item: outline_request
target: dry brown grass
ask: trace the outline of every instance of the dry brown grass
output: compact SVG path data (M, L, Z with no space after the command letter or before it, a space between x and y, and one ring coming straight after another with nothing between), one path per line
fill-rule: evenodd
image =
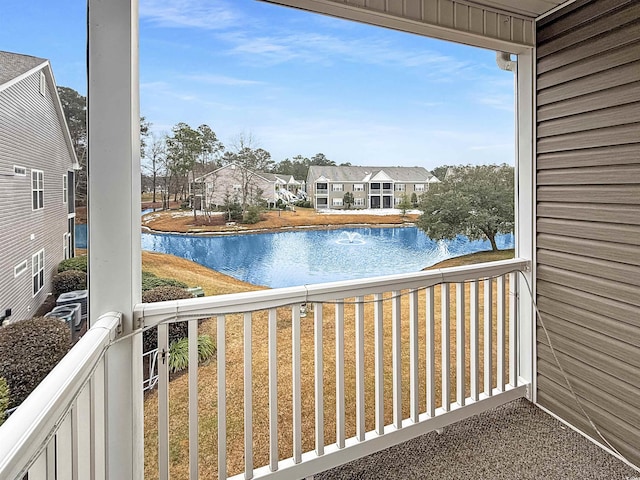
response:
M243 410L243 343L242 316L234 315L226 318L227 430L227 469L230 474L242 472L244 459ZM267 465L269 450L267 312L258 312L253 315L252 335L254 466ZM217 362L213 361L199 368L199 464L201 478L217 478ZM191 285L201 285L208 295L253 290L257 288L179 258L148 252L143 253L143 267L159 275L180 279ZM282 307L278 312L278 430L280 459L292 456L291 309ZM172 478L188 478L188 380L185 374L170 382L170 466ZM312 311L302 321L302 429L303 451L313 450L315 429L313 315ZM323 313L324 402L323 407L325 444L335 443L335 307L325 303ZM346 437L355 435L355 329L353 305L346 305L344 329ZM365 304L365 374L366 431L374 428L373 405L374 377L374 332L373 305ZM152 391L145 400L145 479L157 478L157 393ZM384 311L384 366L385 423L390 423L392 414L391 301L385 294ZM402 377L403 419L409 415L409 329L408 297L402 297ZM419 327L419 374L420 410L424 411L426 403L425 326L422 320ZM455 399L456 332L454 302L456 285L451 287L451 398ZM441 357L440 287L435 288L435 357L438 371ZM215 320L207 320L200 327L200 331L216 338ZM467 313L465 346L467 378L469 373L469 321ZM425 318L425 293L419 292L419 318ZM441 403L441 373L436 375L436 402ZM480 325L480 359L482 363L483 337L481 312Z
M269 211L262 214L262 220L256 224L248 225L237 224L232 226L213 224L208 226L199 215L198 222L194 221L193 215L188 212L174 211L156 212L143 217L143 224L154 231L165 232L196 233L211 232L235 232L240 233L250 231L266 231L284 228L307 227L329 228L347 225L400 225L417 220L418 215L413 214L404 216L395 215L335 214L326 214L318 213L313 209L296 207L296 211Z

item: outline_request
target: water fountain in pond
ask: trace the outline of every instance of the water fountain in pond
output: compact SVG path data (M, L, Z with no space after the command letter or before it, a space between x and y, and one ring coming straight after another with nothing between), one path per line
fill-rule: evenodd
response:
M365 243L365 242L360 233L356 232L342 231L336 243L343 245L361 245Z

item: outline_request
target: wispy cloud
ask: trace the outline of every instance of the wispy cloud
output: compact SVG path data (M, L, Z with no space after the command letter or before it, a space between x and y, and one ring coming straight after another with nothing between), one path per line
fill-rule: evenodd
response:
M213 30L225 29L237 24L240 20L239 15L232 9L228 3L220 0L213 2L206 2L199 0L141 0L139 10L140 18L160 27L186 27Z
M191 74L187 75L182 75L181 78L198 82L215 85L234 86L252 86L264 84L265 83L261 81L244 79L222 75L210 74Z

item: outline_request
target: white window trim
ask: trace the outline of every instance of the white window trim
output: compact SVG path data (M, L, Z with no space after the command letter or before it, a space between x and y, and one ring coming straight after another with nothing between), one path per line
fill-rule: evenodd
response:
M39 84L39 93L43 96L45 96L46 90L46 80L44 72L40 71Z
M400 191L404 192L406 188L405 184L401 183L397 184L395 184L396 188L396 191Z
M365 184L354 184L353 189L355 191L363 191L365 190L364 185Z
M27 175L27 168L16 165L13 166L14 172L14 176L21 176L23 177Z
M45 251L43 248L32 256L32 296L35 297L44 287L45 282L44 280L45 256ZM36 277L37 275L38 285L39 285L37 290L33 289L34 285L33 281Z
M41 170L31 169L31 188L32 198L31 196L32 204L32 211L40 210L44 208L44 172ZM42 192L42 201L40 195L37 196L38 202L34 209L34 199L33 194L36 192ZM34 174L36 174L37 178L36 182L37 184L35 189L33 183L34 177Z
M341 191L343 191L343 184L341 183L337 184L332 184L332 191L336 192Z
M68 176L67 174L63 174L63 186L62 184L63 192L63 204L67 204L68 202Z
M339 198L333 198L332 201L332 206L343 206L343 199Z
M414 191L417 192L424 192L425 190L425 185L423 184L415 184L414 187Z
M25 260L24 261L14 267L14 278L18 277L22 274L27 271L28 267L28 262L29 261Z
M70 258L70 252L69 243L71 236L70 232L65 232L63 235L63 258L66 260Z
M354 202L353 205L356 206L363 206L365 205L364 198L354 198Z

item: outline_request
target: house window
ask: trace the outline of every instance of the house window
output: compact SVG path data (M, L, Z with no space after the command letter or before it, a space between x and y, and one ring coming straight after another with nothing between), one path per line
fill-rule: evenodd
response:
M14 278L16 278L27 270L28 266L28 264L27 260L25 260L18 265L14 267Z
M71 258L70 251L71 238L71 234L67 232L63 234L63 257L65 260Z
M325 183L317 183L316 186L316 190L327 190L328 186L327 185L329 184Z
M68 200L68 178L66 174L65 175L64 173L62 182L63 198L63 204L67 204Z
M38 210L44 208L43 202L44 194L44 181L43 179L44 175L43 171L37 170L32 170L32 210Z
M380 183L372 183L371 185L371 189L374 190L379 190L380 188Z
M33 289L33 295L35 296L44 286L44 248L37 253L32 256L32 267Z
M40 72L39 87L39 93L43 96L45 96L46 86L46 81L45 74L42 72Z
M414 188L415 191L418 192L424 192L425 190L425 185L423 184L416 184Z
M342 206L343 204L343 199L338 198L334 198L333 200L332 198L332 205L335 206Z
M383 183L383 189L385 190L389 190L393 187L390 186L393 184L389 183Z
M364 191L364 184L354 184L353 189L355 191Z
M405 191L405 184L396 184L395 186L395 190L398 191L402 192Z
M26 176L27 172L27 169L24 167L14 165L14 175L17 176Z
M325 207L328 205L327 198L318 198L317 201L317 206L320 207Z
M394 199L394 203L395 205L399 205L402 201L403 199L400 197L395 197Z
M364 206L364 198L355 198L354 201L354 206Z
M332 187L332 191L343 191L343 184L333 184Z

